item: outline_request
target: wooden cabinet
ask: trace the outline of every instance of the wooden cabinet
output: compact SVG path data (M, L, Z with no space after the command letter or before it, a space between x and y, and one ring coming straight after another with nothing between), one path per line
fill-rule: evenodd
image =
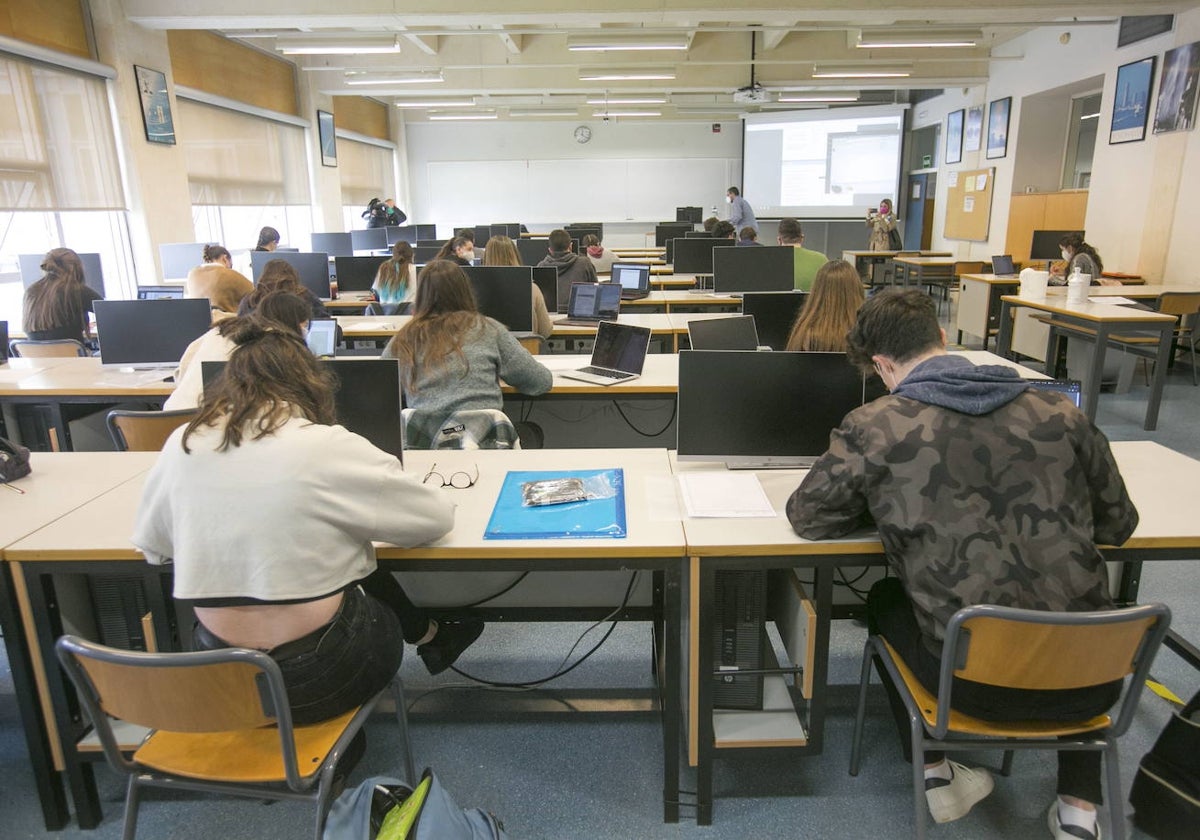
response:
M1011 197L1005 248L1005 252L1011 255L1016 263L1029 262L1032 235L1035 230L1085 230L1085 222L1088 194L1087 190L1073 190L1055 193L1018 194Z

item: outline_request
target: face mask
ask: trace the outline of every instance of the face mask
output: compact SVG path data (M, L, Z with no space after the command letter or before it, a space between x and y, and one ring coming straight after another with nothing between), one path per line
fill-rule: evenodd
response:
M1070 260L1071 256L1070 252L1066 249L1062 249L1060 253L1063 260Z
M885 205L881 205L879 208L879 212L881 215L885 215L890 212L890 208Z
M475 254L473 250L466 250L461 253L461 258L470 261L474 261L475 257Z
M727 195L725 200L727 204L732 203L732 196Z

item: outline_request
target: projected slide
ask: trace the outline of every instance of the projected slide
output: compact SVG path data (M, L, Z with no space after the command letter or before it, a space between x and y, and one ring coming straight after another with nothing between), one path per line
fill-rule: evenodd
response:
M891 105L884 109L823 110L749 115L745 122L744 194L759 216L796 216L812 218L858 218L883 198L896 200L901 156L902 110Z

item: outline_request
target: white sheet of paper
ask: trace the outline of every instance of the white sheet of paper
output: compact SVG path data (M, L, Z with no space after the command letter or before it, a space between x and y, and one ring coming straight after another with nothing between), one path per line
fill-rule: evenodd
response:
M1135 300L1124 297L1116 296L1092 296L1088 298L1089 303L1122 305L1127 305L1136 304Z
M689 517L762 517L773 518L776 514L757 476L749 472L723 471L686 472L678 475L685 511Z
M956 187L958 183L958 171L952 171L948 173L947 179L949 187Z
M963 211L968 213L973 212L975 204L975 199L971 196L965 196L963 203Z
M981 191L986 188L988 177L988 173L981 173L976 176L976 190Z

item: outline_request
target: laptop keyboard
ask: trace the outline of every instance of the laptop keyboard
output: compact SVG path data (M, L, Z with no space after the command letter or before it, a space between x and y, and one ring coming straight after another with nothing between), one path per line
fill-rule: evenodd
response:
M594 366L586 366L579 369L579 372L615 379L627 376L628 374L622 372Z

